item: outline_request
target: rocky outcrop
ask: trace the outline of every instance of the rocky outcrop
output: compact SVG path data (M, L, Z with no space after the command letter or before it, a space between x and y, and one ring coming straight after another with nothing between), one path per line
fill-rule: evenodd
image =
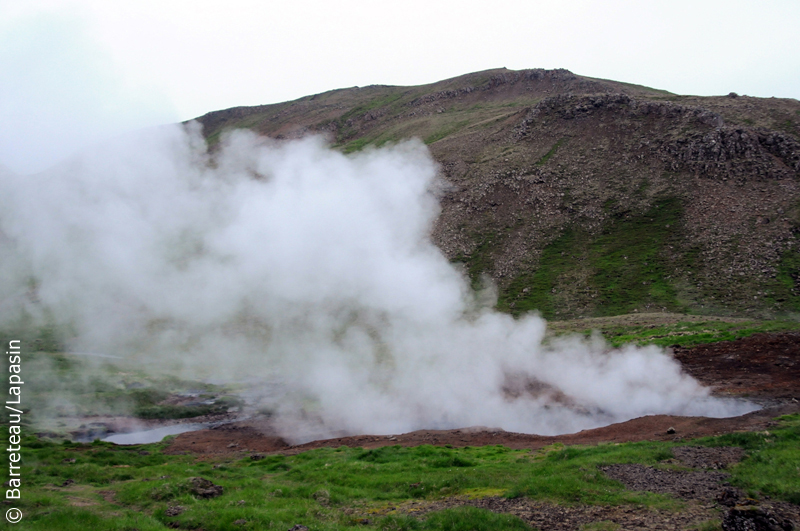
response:
M771 179L795 178L800 169L800 144L793 138L780 132L728 126L720 115L707 109L686 106L670 102L659 102L637 99L626 93L584 95L562 94L544 99L527 112L526 116L514 129L512 135L515 141L521 141L546 118L553 117L564 120L585 120L601 113L613 120L649 120L654 124L653 131L641 142L639 147L648 149L651 156L661 161L665 170L674 172L683 171L704 177L726 179L742 178ZM783 164L776 164L776 158Z

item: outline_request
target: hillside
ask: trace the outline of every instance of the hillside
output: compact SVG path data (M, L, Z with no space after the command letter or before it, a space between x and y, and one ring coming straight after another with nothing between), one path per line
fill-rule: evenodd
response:
M497 70L471 74L418 87L374 86L336 90L280 104L218 110L198 118L212 147L228 129L247 128L276 139L298 138L310 134L324 134L345 153L417 136L428 145L449 185L441 194L442 211L434 229L433 239L452 261L462 263L477 288L484 274L492 277L499 289L498 308L516 314L537 308L546 317L559 319L660 311L757 317L795 317L800 314L800 101L731 95L714 97L682 96L640 86L578 76L566 70Z

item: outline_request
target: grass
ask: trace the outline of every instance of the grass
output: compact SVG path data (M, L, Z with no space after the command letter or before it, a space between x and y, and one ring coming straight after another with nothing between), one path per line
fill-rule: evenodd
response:
M800 414L781 416L779 427L770 431L727 434L719 437L696 440L698 444L709 446L738 446L747 450L747 458L732 468L732 484L748 491L752 497L758 498L765 495L800 505Z
M527 530L532 529L519 518L511 515L494 513L487 510L471 507L458 507L460 508L447 509L433 513L424 521L407 515L387 517L382 523L382 529L403 531L419 530L466 531Z
M558 444L535 451L513 450L500 446L455 448L423 446L409 448L396 446L368 450L347 447L318 449L294 455L272 455L256 462L248 458L225 457L214 459L165 455L166 443L126 447L97 442L90 444L57 444L27 436L23 442L23 496L17 505L25 516L16 529L77 529L160 530L174 525L188 530L202 526L207 531L238 529L287 529L299 523L319 530L371 529L430 530L528 529L519 518L467 507L431 512L421 519L397 510L415 500L419 509L456 494L472 498L484 495L520 496L562 504L634 505L679 511L683 502L667 496L628 490L599 471L600 466L618 463L638 463L661 468L661 462L672 457L673 442L650 442L566 447ZM683 445L736 445L745 449L747 458L730 469L733 483L757 498L763 496L800 503L800 415L782 417L778 426L770 432L733 434L679 443ZM188 478L201 476L225 488L222 497L201 499L191 494ZM184 509L178 516L167 516L167 508L179 506ZM599 522L586 529L605 529Z
M392 91L377 97L351 109L338 118L341 123L343 123L349 119L361 116L374 109L390 106L407 95L403 92Z
M792 312L800 312L800 253L795 249L790 249L783 253L778 264L778 273L775 280L769 288L770 295L768 299L770 302L781 304L784 310Z
M600 315L617 315L629 312L638 307L648 303L669 309L682 309L676 299L675 290L666 279L668 267L663 253L674 230L670 231L681 219L682 207L678 199L671 198L657 202L651 210L641 215L613 224L590 245L589 258L591 265L596 272L593 281L598 288L600 298L598 302Z
M473 289L476 290L480 289L482 284L481 277L492 266L493 260L493 252L496 247L498 239L497 233L490 232L481 235L477 235L473 238L479 242L471 254L467 255L461 255L455 258L452 262L464 264Z
M543 249L537 268L526 271L515 277L509 285L501 292L498 304L499 309L510 312L515 315L534 311L538 311L547 318L556 317L557 301L554 291L558 286L559 278L568 271L576 269L579 265L574 253L580 244L581 236L574 230L569 229Z
M556 152L561 145L567 140L563 138L557 141L549 151L538 160L535 164L541 166L545 164Z
M347 154L359 151L371 143L370 139L362 137L347 143L341 147L341 151L346 154Z
M584 297L575 297L585 316L621 315L650 306L669 311L686 311L679 300L676 290L669 277L674 264L667 251L680 232L674 227L681 223L682 205L677 198L665 198L655 203L650 210L640 214L620 212L608 222L601 234L593 236L577 228L570 228L543 249L538 266L515 277L501 293L498 307L515 315L538 309L545 318L555 318L562 307L559 291L581 289L589 295ZM582 277L576 283L574 274L583 271Z
M612 347L617 347L631 343L639 345L655 344L661 346L680 346L685 347L722 341L730 341L747 337L757 333L773 333L800 330L800 322L790 321L766 321L738 320L734 322L715 320L700 320L696 321L681 321L669 324L619 324L611 323L599 326L574 320L567 326L557 326L556 334L573 333L591 334L593 330L598 330Z
M428 145L443 139L458 131L470 123L471 120L463 120L447 124L430 134L426 136L423 140L426 145Z

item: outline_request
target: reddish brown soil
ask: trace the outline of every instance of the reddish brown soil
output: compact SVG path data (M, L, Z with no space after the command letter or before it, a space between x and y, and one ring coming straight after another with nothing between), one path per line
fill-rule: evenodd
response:
M271 452L283 449L289 446L284 440L267 430L261 429L242 423L233 423L210 429L184 433L177 436L166 452L174 454L188 452L199 454L224 454L242 452Z
M715 389L716 395L739 396L763 400L777 399L800 400L800 332L778 334L759 334L735 341L715 343L688 348L674 348L674 356L682 365L686 371L702 383Z
M176 437L168 450L172 453L190 453L216 455L244 452L284 452L294 453L314 448L346 446L370 448L389 445L413 446L422 444L464 446L473 446L501 444L513 448L538 448L558 442L569 445L651 440L668 440L716 435L730 432L763 430L771 426L776 416L800 411L800 333L755 335L745 339L687 348L675 348L675 355L688 373L706 385L713 387L716 395L745 397L766 405L764 409L738 417L723 419L661 415L648 416L600 428L551 437L476 428L453 430L422 430L394 436L363 435L322 440L291 446L278 436L265 421L247 421L225 425L212 429L185 433ZM666 433L672 427L675 433Z

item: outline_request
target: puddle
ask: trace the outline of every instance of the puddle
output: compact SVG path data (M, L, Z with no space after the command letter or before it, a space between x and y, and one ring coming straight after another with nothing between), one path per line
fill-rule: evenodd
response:
M152 429L138 431L127 433L118 433L104 438L101 440L120 445L147 444L159 442L165 437L171 435L208 428L211 424L205 424L197 423L195 424L179 424Z

